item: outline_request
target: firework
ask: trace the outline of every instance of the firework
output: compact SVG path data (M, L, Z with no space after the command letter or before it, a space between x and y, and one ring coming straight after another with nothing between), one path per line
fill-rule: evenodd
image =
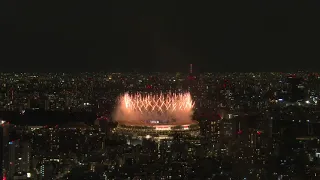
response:
M180 124L192 122L192 117L194 104L190 95L190 93L178 93L159 94L155 95L151 94L139 94L141 93L133 94L125 93L124 95L120 96L117 107L115 111L115 120L121 123L128 124L139 125L174 124Z

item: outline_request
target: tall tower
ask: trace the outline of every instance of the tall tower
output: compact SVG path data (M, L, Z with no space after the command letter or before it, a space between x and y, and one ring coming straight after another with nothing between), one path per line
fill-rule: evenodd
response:
M287 82L289 93L289 101L294 102L295 102L299 100L303 100L305 97L305 88L303 84L303 78L299 77L297 77L294 75L287 77Z
M3 172L4 166L4 142L3 133L3 129L4 128L0 127L0 161L1 165L0 170L0 179L3 179L4 175L3 177L4 170Z
M30 156L31 151L31 147L30 143L26 141L21 143L22 147L22 157L21 170L24 172L29 172L30 170L30 160L31 154Z
M8 150L9 136L9 123L1 120L0 123L0 153L1 171L0 178L3 179L6 177L9 168L8 163L9 165L9 154Z
M8 149L9 151L9 166L7 175L9 179L13 179L13 177L15 172L15 168L16 160L15 162L16 154L16 149L17 141L11 141L10 140Z
M47 99L45 101L45 111L49 111L50 109L50 101L51 100Z
M193 64L190 64L189 71L190 75L194 74L193 73Z

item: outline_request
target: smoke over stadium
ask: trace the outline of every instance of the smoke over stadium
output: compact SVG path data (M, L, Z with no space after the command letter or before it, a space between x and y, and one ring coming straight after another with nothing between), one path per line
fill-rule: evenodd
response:
M192 122L192 118L194 103L192 100L190 93L180 93L154 94L142 94L138 93L134 94L125 93L125 94L119 97L118 103L114 113L114 119L118 122L122 124L131 125L139 125L148 126L169 124L172 125L180 125L190 123Z

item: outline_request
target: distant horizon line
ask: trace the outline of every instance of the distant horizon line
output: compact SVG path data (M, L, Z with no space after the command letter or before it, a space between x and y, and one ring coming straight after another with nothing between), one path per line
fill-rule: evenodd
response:
M36 73L37 74L41 74L60 73L72 74L93 73L139 73L175 73L190 74L190 72L186 71L110 71L106 70L104 71L98 70L100 71L95 71L91 70L93 71L0 71L0 74L9 74L13 73L28 74ZM286 70L282 71L197 71L193 71L193 74L212 73L320 73L320 71L302 70Z

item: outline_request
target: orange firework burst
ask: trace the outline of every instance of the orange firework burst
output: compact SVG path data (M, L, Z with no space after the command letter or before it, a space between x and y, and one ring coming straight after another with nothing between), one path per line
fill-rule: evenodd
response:
M190 93L178 94L174 93L153 95L147 94L141 94L139 93L131 95L128 93L123 94L125 95L120 96L118 106L115 113L115 119L119 122L130 124L180 124L191 122L191 118L193 111L194 103L192 100Z

